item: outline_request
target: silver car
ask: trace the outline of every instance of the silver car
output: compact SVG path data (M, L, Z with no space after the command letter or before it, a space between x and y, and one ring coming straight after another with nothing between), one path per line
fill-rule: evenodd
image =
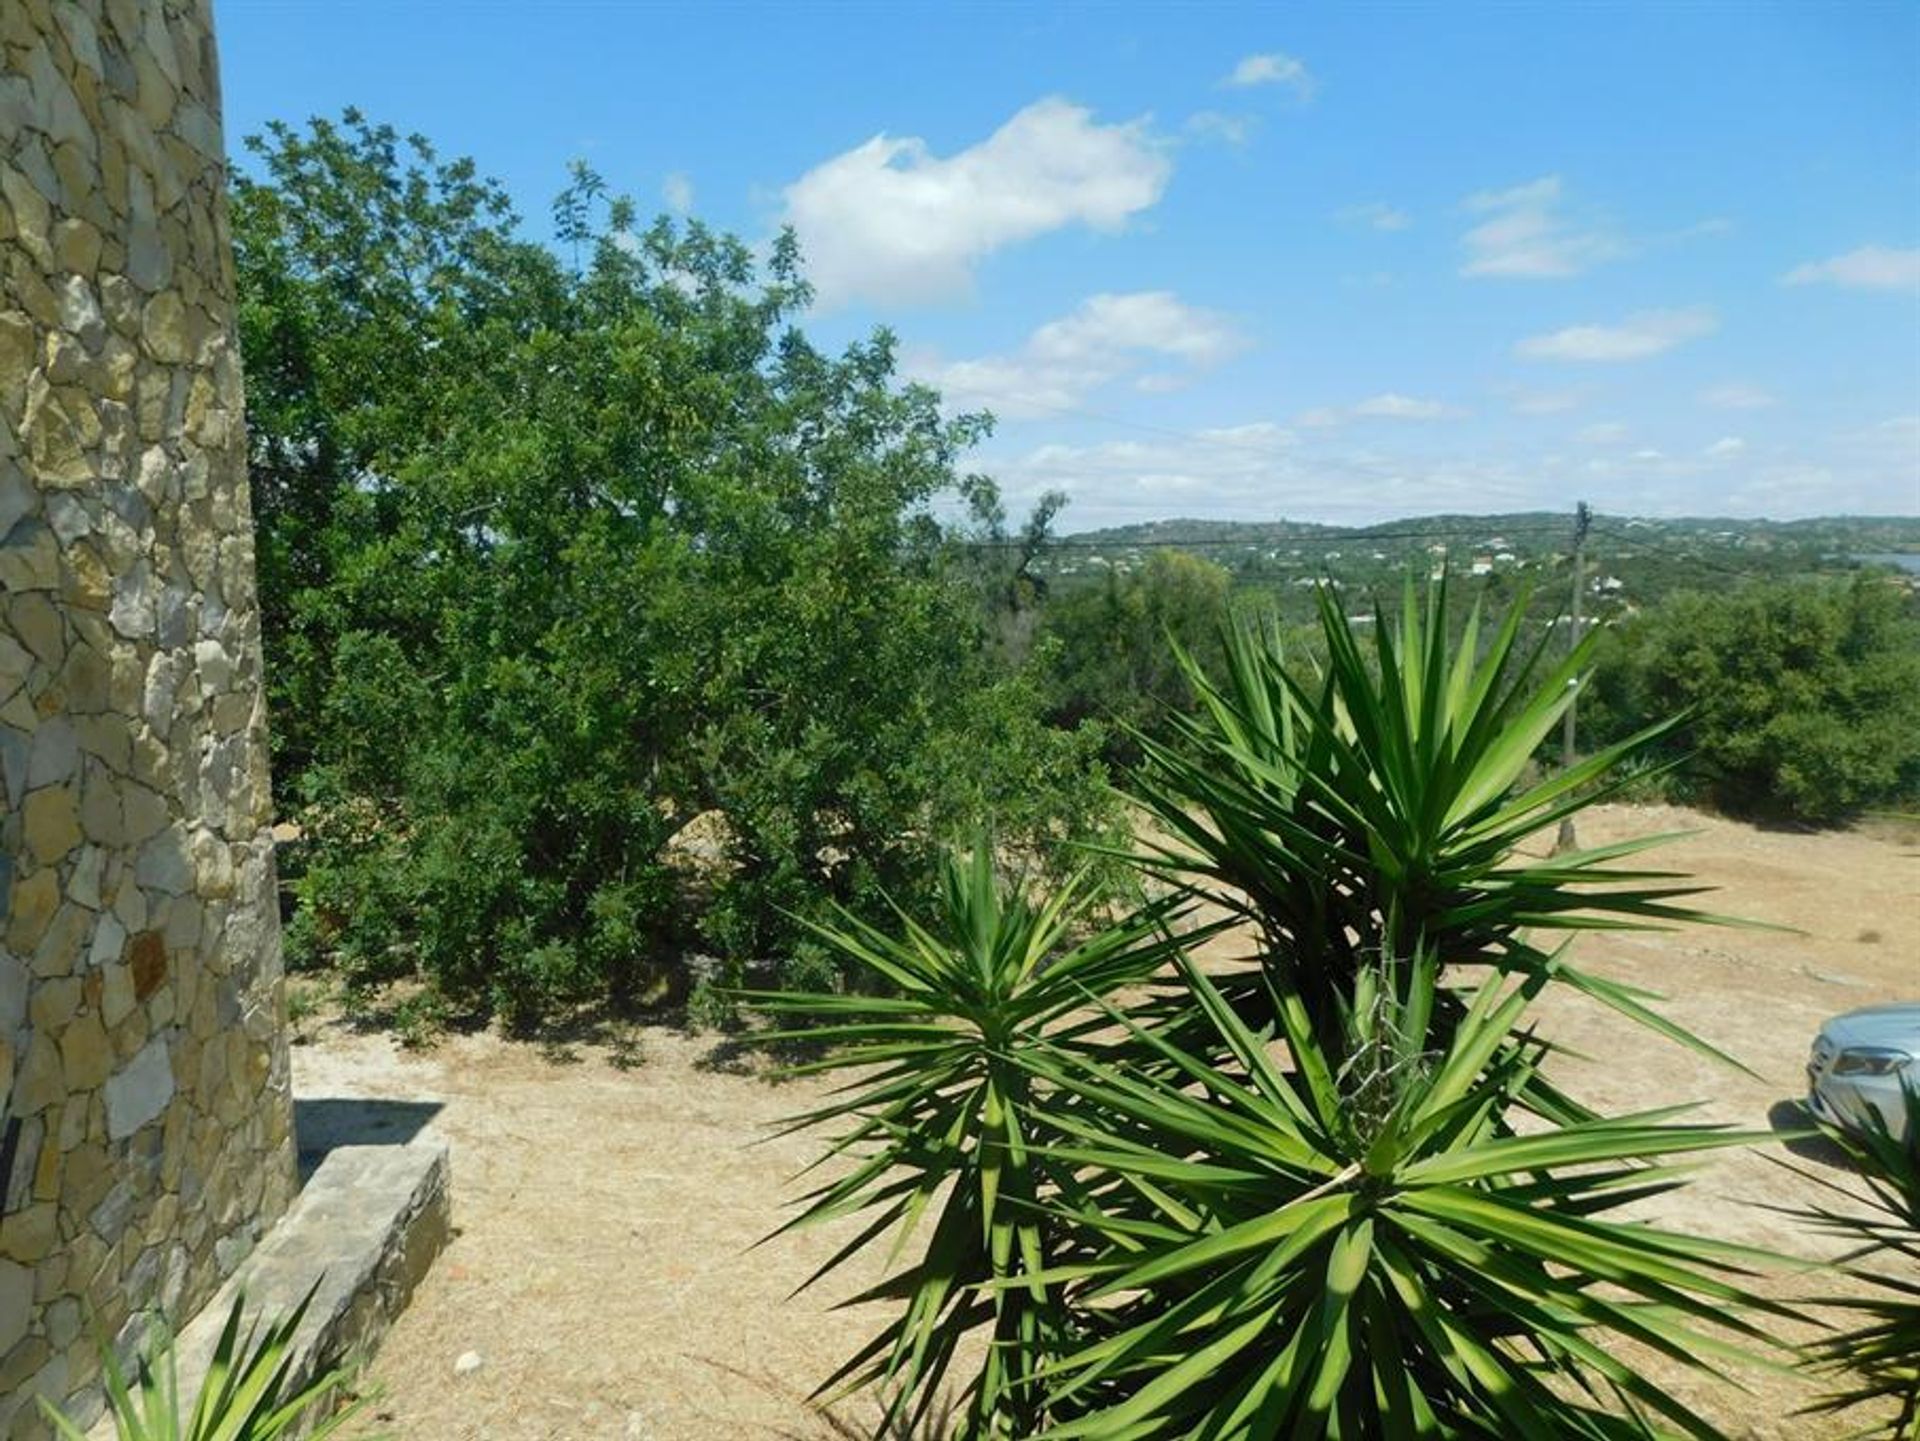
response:
M1920 1002L1902 1002L1858 1009L1828 1020L1815 1038L1808 1064L1808 1107L1819 1120L1842 1127L1861 1129L1870 1111L1879 1114L1894 1137L1916 1142L1920 1137L1907 1135L1908 1117L1902 1086L1920 1090Z

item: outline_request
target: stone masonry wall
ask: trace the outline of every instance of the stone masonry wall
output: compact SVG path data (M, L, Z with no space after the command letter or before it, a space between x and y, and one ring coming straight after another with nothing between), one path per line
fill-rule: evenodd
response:
M215 58L208 0L0 0L0 803L0 1138L17 1121L14 1167L0 1203L0 1438L46 1435L30 1397L75 1398L85 1420L96 1410L94 1323L125 1340L151 1308L183 1323L287 1205L295 1186L250 521Z

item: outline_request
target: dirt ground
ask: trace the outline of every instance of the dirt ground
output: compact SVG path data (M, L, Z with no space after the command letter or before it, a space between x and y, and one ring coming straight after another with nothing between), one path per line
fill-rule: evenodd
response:
M375 1416L353 1435L389 1434L410 1441L524 1438L696 1441L833 1435L804 1398L877 1325L873 1315L831 1309L862 1277L845 1274L792 1300L788 1294L838 1243L827 1230L753 1245L786 1216L794 1173L817 1153L809 1138L765 1139L771 1123L805 1105L816 1088L773 1084L716 1056L714 1039L643 1027L619 1045L582 1044L561 1052L484 1035L452 1036L425 1052L400 1051L391 1039L316 1018L295 1050L296 1091L304 1098L375 1097L438 1101L431 1127L452 1142L456 1237L394 1328L370 1373L382 1393ZM1656 935L1594 935L1577 943L1582 963L1671 997L1665 1012L1743 1060L1758 1080L1692 1055L1588 1003L1556 996L1543 1010L1548 1033L1584 1054L1555 1072L1575 1094L1611 1110L1702 1100L1704 1118L1760 1129L1792 1125L1808 1041L1825 1016L1920 991L1920 843L1891 832L1805 835L1765 831L1672 808L1609 807L1582 818L1583 845L1673 829L1696 832L1665 850L1664 861L1718 888L1705 906L1803 933L1720 929ZM1816 1191L1780 1160L1839 1178L1826 1159L1772 1146L1717 1155L1683 1193L1657 1202L1656 1217L1788 1255L1813 1255L1819 1243L1762 1205L1805 1203ZM1764 1438L1821 1436L1821 1426L1790 1414L1806 1395L1794 1379L1760 1374L1747 1393L1688 1381L1681 1390L1735 1435ZM1798 1283L1788 1274L1770 1287L1790 1295Z

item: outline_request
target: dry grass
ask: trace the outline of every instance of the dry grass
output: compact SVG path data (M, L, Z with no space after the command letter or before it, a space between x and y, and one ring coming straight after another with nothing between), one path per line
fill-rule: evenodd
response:
M749 1064L716 1070L713 1042L654 1027L618 1043L576 1042L562 1059L488 1035L452 1037L424 1054L404 1053L388 1039L326 1026L294 1055L302 1095L438 1096L446 1105L434 1124L453 1142L457 1237L392 1333L372 1370L387 1394L370 1426L413 1441L519 1438L712 1441L868 1435L869 1413L845 1407L840 1430L808 1408L806 1392L878 1324L875 1316L830 1308L881 1261L790 1301L787 1294L849 1233L803 1234L753 1248L784 1216L790 1178L815 1152L808 1138L764 1139L770 1124L818 1094L813 1086L770 1086ZM1793 1124L1806 1046L1820 1020L1840 1010L1920 993L1920 859L1888 831L1787 836L1670 808L1608 807L1581 820L1583 843L1677 828L1697 831L1667 856L1721 889L1709 907L1799 929L1587 938L1581 958L1616 977L1671 994L1669 1013L1749 1063L1757 1081L1670 1046L1577 999L1556 996L1543 1010L1550 1033L1579 1052L1558 1074L1578 1095L1619 1110L1701 1098L1704 1117L1762 1129ZM1656 1203L1659 1218L1792 1256L1815 1244L1796 1224L1756 1203L1796 1205L1811 1191L1771 1148L1716 1156L1687 1191ZM1797 1440L1840 1431L1791 1415L1808 1393L1795 1377L1745 1376L1748 1393L1687 1379L1680 1389L1735 1436ZM480 1370L455 1378L454 1359L471 1350L484 1358ZM1784 1275L1771 1284L1784 1295L1805 1288L1807 1278ZM1868 925L1889 939L1863 945ZM1812 1148L1803 1166L1831 1164Z

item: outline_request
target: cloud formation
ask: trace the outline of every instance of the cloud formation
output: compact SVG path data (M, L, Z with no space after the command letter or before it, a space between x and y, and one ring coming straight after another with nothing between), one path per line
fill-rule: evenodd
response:
M1137 389L1150 392L1181 388L1195 371L1211 368L1244 349L1247 342L1225 314L1186 304L1168 290L1092 295L1068 315L1038 327L1018 350L1002 355L947 361L931 354L908 358L908 369L964 408L985 407L1008 419L1025 419L1075 407L1091 393L1115 381L1131 378ZM1175 367L1140 373L1153 363Z
M1434 399L1405 396L1398 393L1388 392L1372 396L1345 407L1321 407L1304 412L1297 420L1301 426L1325 430L1354 420L1385 419L1404 421L1429 421L1460 418L1466 412Z
M1311 98L1316 88L1316 82L1302 61L1278 51L1247 55L1219 83L1222 88L1244 88L1268 85L1281 85L1292 91L1296 98L1306 100Z
M1346 223L1367 226L1375 230L1392 232L1405 229L1412 223L1409 214L1381 201L1347 207L1336 213L1336 218Z
M1466 257L1460 271L1464 276L1536 279L1571 277L1622 253L1622 244L1597 226L1577 224L1563 215L1564 187L1560 176L1550 175L1507 190L1477 192L1462 203L1467 212L1486 217L1462 236Z
M1698 398L1701 404L1716 409L1741 411L1768 408L1776 403L1776 396L1762 388L1741 382L1731 382L1708 388L1701 392Z
M1797 285L1825 283L1851 288L1891 290L1920 290L1920 248L1904 249L1868 245L1822 261L1804 263L1787 272L1782 278L1784 284Z
M967 293L976 263L1001 248L1077 224L1112 233L1160 199L1173 169L1166 145L1151 132L1145 119L1101 125L1089 109L1052 97L1020 110L988 138L948 157L937 156L921 138L880 135L813 168L784 190L784 219L799 235L819 304L824 310L859 299L885 304L925 303Z
M663 201L671 212L681 215L689 214L694 206L694 189L690 178L682 172L672 172L666 176L662 184L661 191Z
M1717 317L1708 307L1696 306L1688 308L1639 311L1615 326L1595 325L1576 326L1519 341L1514 350L1521 358L1567 362L1622 363L1653 357L1686 342L1712 334L1718 327Z

